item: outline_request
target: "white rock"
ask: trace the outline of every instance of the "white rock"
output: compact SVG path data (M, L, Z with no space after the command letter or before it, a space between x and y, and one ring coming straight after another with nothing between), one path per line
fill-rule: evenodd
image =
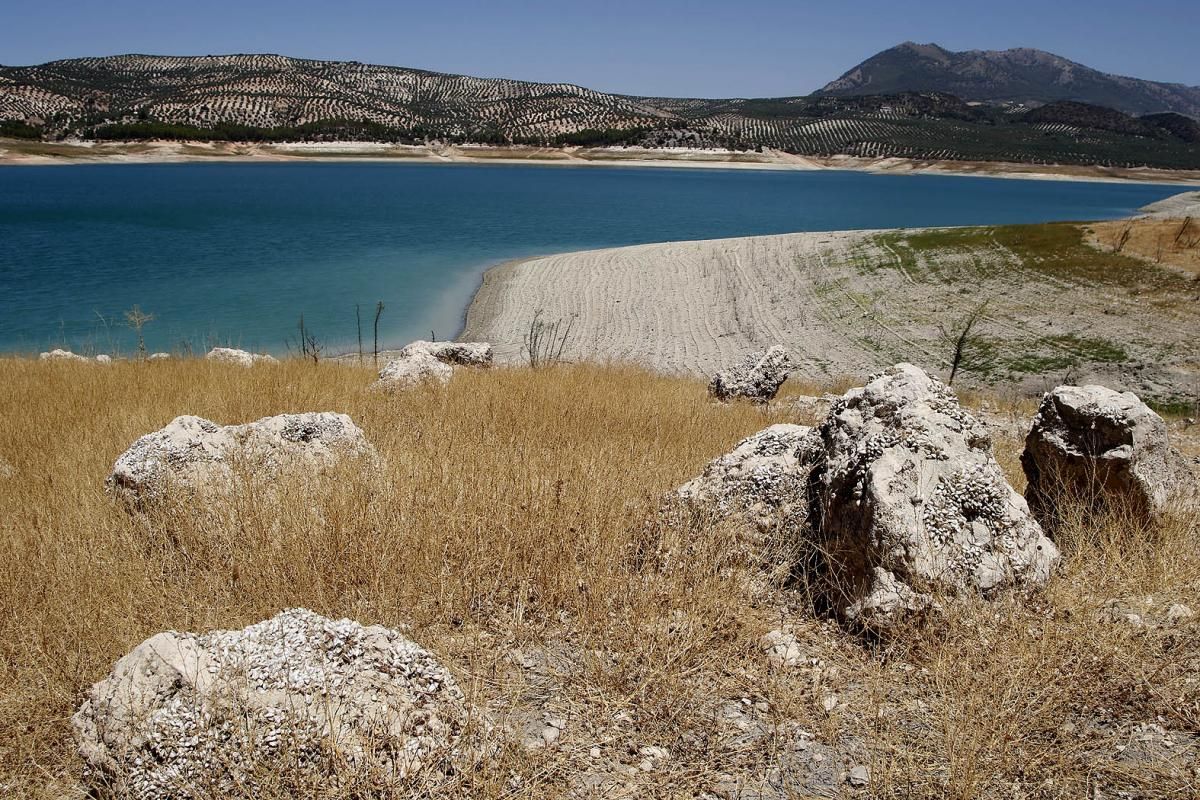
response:
M786 349L777 345L764 352L749 355L738 364L713 376L709 385L709 393L718 400L727 401L737 398L746 398L763 404L774 397L794 367L793 363Z
M0 457L0 480L11 478L15 475L15 469L2 457Z
M155 361L166 360L171 358L171 354L164 352L157 352L148 356L147 360L151 361Z
M246 351L232 348L215 347L206 354L206 359L217 362L234 364L245 367L250 367L260 364L278 364L278 360L269 355L250 353Z
M299 468L318 470L333 464L343 457L376 459L376 453L361 431L347 415L330 412L313 412L268 417L249 424L222 426L197 416L181 416L159 431L143 436L118 458L107 481L109 489L134 504L156 499L170 487L192 489L228 487L233 476L233 466L238 463L260 475L275 475Z
M1194 500L1198 484L1184 457L1169 446L1166 422L1132 393L1115 391L1101 386L1061 386L1045 395L1026 440L1022 462L1028 481L1026 499L1043 524L1053 525L1057 521L1056 509L1061 502L1081 501L1096 508L1115 505L1146 517L1155 517L1176 503Z
M847 781L851 786L860 787L867 786L870 782L870 776L869 769L865 766L861 765L857 765L850 770L847 777Z
M1008 485L993 455L986 427L965 410L947 387L910 364L899 364L871 378L865 387L849 391L833 407L820 429L825 454L813 477L815 506L810 511L819 548L825 555L824 594L849 620L871 627L886 627L900 614L929 607L937 593L989 593L1006 586L1041 587L1060 558L1057 549L1030 515L1025 500Z
M679 500L713 509L721 518L738 513L761 532L784 527L795 531L807 522L807 481L821 450L820 440L811 427L777 423L743 440L732 451L709 462L702 474L677 489L674 494Z
M417 352L410 355L392 360L380 372L374 387L387 391L400 390L427 383L444 385L449 382L453 374L453 368L428 353Z
M39 356L39 360L48 361L71 361L87 363L91 360L87 358L64 349L55 349L48 352L42 352Z
M792 668L800 666L805 662L805 655L799 643L793 634L779 630L773 630L763 636L760 644L770 663L777 667L786 668Z
M1181 604L1172 604L1167 611L1166 618L1167 622L1171 624L1175 624L1191 618L1195 615L1188 606Z
M432 342L419 340L406 345L399 353L399 358L407 358L422 353L427 354L446 364L461 366L490 367L493 362L493 351L490 343L476 342Z
M104 354L99 354L95 356L94 360L97 364L106 365L111 365L113 361L110 355Z
M170 631L152 636L117 662L110 675L93 686L73 720L92 786L135 797L252 796L267 789L277 765L301 771L307 789L333 788L341 759L394 780L442 770L467 718L464 699L452 676L432 655L394 630L327 618L303 609L292 609L242 630L195 634Z

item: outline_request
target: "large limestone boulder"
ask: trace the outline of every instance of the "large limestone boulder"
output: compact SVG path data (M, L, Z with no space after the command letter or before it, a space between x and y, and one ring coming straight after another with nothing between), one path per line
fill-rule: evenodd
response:
M215 347L208 352L205 357L211 361L233 364L245 367L252 367L258 364L275 364L279 363L277 359L269 355L253 353L238 349L219 347Z
M450 381L453 373L452 367L427 352L418 351L409 355L392 360L380 372L374 388L389 391L401 390L427 383L445 385Z
M719 372L711 378L708 391L715 398L723 402L738 398L746 398L756 402L765 403L772 399L795 366L787 352L782 346L774 346L764 352L749 355L733 368Z
M399 353L399 358L404 359L420 353L425 353L446 364L457 366L490 367L493 362L493 351L490 343L476 342L432 342L421 340L406 345Z
M797 530L805 525L808 513L807 486L810 472L821 451L821 442L813 429L803 425L775 424L743 440L733 450L711 461L702 474L678 488L674 494L679 500L711 510L721 517L739 515L761 533L787 526Z
M987 428L960 406L952 390L911 364L899 364L871 378L865 387L850 390L833 407L819 430L825 457L813 474L811 505L816 539L827 569L825 591L837 611L852 622L876 628L889 626L899 614L932 606L939 594L988 593L1006 586L1039 587L1045 583L1058 560L1058 551L1029 513L1025 500L1008 485L993 455Z
M269 417L248 424L223 426L197 416L179 416L161 430L141 437L117 459L106 483L111 490L135 504L158 498L171 487L190 489L227 488L232 480L234 466L239 464L259 475L277 475L288 470L326 468L344 457L375 458L377 453L361 431L347 415L330 412L313 412Z
M241 630L222 630L201 634L168 631L149 638L118 661L108 676L93 686L73 719L90 783L120 796L190 798L255 795L280 774L315 794L347 774L368 774L381 782L419 775L438 775L459 738L467 717L463 694L450 674L431 654L393 629L325 618L306 609L292 609Z
M1102 386L1061 386L1046 394L1027 436L1021 460L1028 481L1025 499L1043 524L1054 525L1060 504L1082 502L1095 508L1114 507L1132 511L1143 518L1156 516L1177 502L1193 499L1197 482L1184 457L1169 446L1167 428L1164 420L1131 392L1118 392Z

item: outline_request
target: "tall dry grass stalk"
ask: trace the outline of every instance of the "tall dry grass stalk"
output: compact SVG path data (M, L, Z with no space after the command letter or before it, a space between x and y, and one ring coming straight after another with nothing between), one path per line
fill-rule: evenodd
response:
M386 395L367 391L374 374L363 368L296 361L248 370L196 360L97 366L0 360L0 456L13 470L0 480L0 796L70 797L81 769L68 720L88 687L136 644L157 631L244 627L292 606L400 627L449 665L472 700L513 731L494 758L457 776L446 797L692 797L734 781L749 789L776 786L797 730L871 768L870 795L884 797L1090 797L1098 785L1165 797L1190 797L1197 784L1194 760L1123 762L1116 751L1136 724L1155 721L1178 734L1200 734L1200 641L1195 624L1148 628L1095 622L1109 598L1158 608L1185 602L1200 612L1200 557L1194 516L1135 533L1119 520L1064 529L1065 569L1046 594L1027 601L948 601L949 613L912 634L868 644L814 615L803 584L783 569L766 570L740 530L699 517L669 525L655 519L660 497L748 433L791 418L785 407L713 406L701 383L625 369L582 366L458 373L449 387ZM266 492L248 480L227 503L201 509L181 503L134 517L102 491L111 463L135 438L186 412L227 424L309 409L350 413L387 461L380 474L364 475L345 466L317 485L286 481ZM757 644L763 633L778 626L793 630L808 655L805 667L785 672L769 667ZM556 745L527 753L516 742L550 716L567 722ZM756 720L757 737L743 742L716 721L729 703ZM367 796L362 787L297 789L281 778L278 795ZM646 746L666 747L671 758L644 768ZM852 791L838 777L833 796Z

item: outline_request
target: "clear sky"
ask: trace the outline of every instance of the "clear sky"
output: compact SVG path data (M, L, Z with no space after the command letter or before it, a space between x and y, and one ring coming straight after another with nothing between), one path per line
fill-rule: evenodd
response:
M424 0L420 2L373 0L60 0L56 2L0 0L0 64L21 65L84 55L106 55L132 52L187 55L270 52L300 57L361 61L491 77L573 82L599 90L665 96L782 96L808 93L878 51L907 40L935 42L951 49L997 49L1025 46L1048 50L1101 70L1150 79L1200 85L1200 0L993 0L892 1L698 0L694 2L531 0Z

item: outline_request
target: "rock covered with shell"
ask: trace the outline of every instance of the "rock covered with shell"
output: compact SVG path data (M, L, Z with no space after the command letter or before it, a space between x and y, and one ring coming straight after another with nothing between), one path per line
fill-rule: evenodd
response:
M94 685L72 719L91 786L138 798L204 798L231 795L252 796L283 774L308 791L334 788L348 773L382 785L417 777L437 779L458 742L468 715L463 695L450 673L428 652L393 629L324 617L304 609L291 609L241 630L222 630L201 634L169 631L152 636L118 661L108 676Z
M278 360L272 356L265 354L252 353L240 349L220 347L215 347L206 354L205 358L210 361L233 364L244 367L252 367L259 364L278 364Z
M780 528L799 529L807 522L807 484L810 472L820 452L820 440L811 427L791 424L776 424L745 438L730 452L720 456L709 463L702 474L675 490L675 497L684 502L711 510L721 517L740 515L761 533Z
M373 384L373 388L385 391L397 391L426 384L437 385L447 385L453 374L453 368L427 352L418 351L407 356L391 360L380 372L377 381Z
M398 355L401 359L410 357L420 353L425 353L446 364L454 366L489 367L493 365L493 351L490 343L480 342L434 342L419 340L411 343L402 348Z
M1006 586L1041 587L1058 561L1059 552L1030 514L1025 500L1010 487L993 455L988 429L963 407L949 388L911 364L899 364L871 377L866 386L848 391L833 407L819 430L825 452L809 486L815 538L828 566L825 589L836 609L850 621L870 627L887 627L898 615L932 606L936 594L989 593Z
M109 489L135 505L159 498L172 487L192 490L229 488L236 465L262 476L275 476L298 469L315 470L331 466L343 458L360 458L373 462L377 457L375 449L348 415L330 412L311 412L267 417L248 424L223 426L198 416L180 416L158 431L142 436L117 459L107 482Z
M1169 445L1166 422L1132 393L1115 391L1099 385L1081 386L1060 386L1045 395L1027 437L1021 460L1027 479L1026 499L1043 524L1053 525L1059 505L1081 502L1093 508L1113 507L1131 511L1144 518L1157 516L1173 504L1194 499L1197 491L1196 478L1184 457Z
M749 355L733 367L715 374L709 384L709 392L712 397L724 403L740 397L764 404L773 398L794 368L793 361L785 348L776 345L763 352Z

